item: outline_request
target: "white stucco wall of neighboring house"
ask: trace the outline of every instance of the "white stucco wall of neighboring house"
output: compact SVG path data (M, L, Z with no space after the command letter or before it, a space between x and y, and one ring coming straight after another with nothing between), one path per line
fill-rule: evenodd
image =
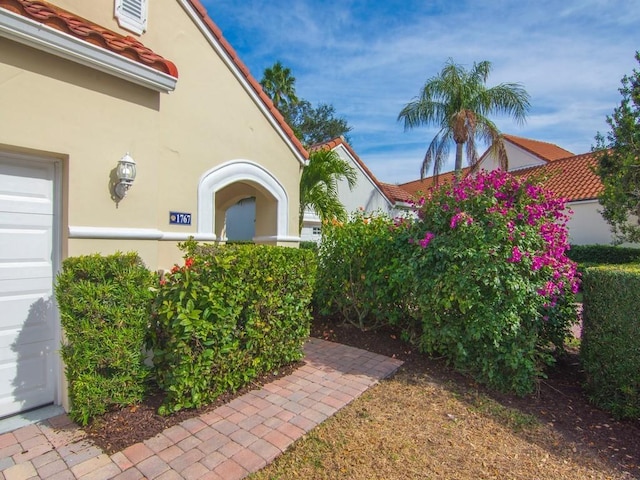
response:
M568 207L574 212L567 224L570 244L578 245L595 244L611 244L613 240L609 224L605 220L600 213L601 207L597 199L575 202L568 203Z
M382 212L390 215L394 214L393 206L370 177L359 162L354 158L344 144L339 144L332 149L341 159L349 163L356 170L356 184L351 188L346 180L340 180L337 187L339 200L344 206L348 214L364 208L364 212ZM304 216L301 237L301 241L320 241L322 225L320 219L314 211L307 211Z
M535 166L544 165L546 162L519 146L507 141L504 142L504 143L509 163L508 167L509 171L532 167ZM498 169L499 165L497 159L491 155L486 155L481 164L483 169L490 170Z
M361 208L368 212L382 211L386 213L390 212L392 205L375 184L361 166L350 154L344 145L338 145L334 149L338 156L350 164L355 168L357 176L357 181L353 189L350 189L347 180L342 180L338 182L338 195L347 212L351 213Z

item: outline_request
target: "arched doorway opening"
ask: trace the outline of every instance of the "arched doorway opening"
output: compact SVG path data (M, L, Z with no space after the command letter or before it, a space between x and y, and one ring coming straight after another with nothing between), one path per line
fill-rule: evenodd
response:
M274 176L258 164L245 160L236 160L211 169L202 176L198 188L198 233L214 233L220 241L227 241L227 211L246 198L255 198L255 227L253 240L259 243L277 243L279 239L288 239L288 198L284 189ZM231 222L237 221L232 218Z

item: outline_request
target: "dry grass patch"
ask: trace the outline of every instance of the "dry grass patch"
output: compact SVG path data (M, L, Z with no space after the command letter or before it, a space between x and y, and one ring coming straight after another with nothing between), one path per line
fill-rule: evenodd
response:
M561 437L550 424L541 423L535 416L505 406L471 388L462 390L453 385L447 385L427 375L401 371L397 376L378 385L308 434L272 464L249 478L253 480L299 479L389 479L604 479L632 478L600 460L593 452Z

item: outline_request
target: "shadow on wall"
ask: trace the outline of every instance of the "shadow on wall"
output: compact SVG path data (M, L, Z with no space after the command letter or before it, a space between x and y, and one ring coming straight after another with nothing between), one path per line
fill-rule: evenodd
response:
M42 296L28 307L27 317L23 322L19 315L15 315L16 319L15 328L20 329L11 347L13 354L13 359L5 364L4 372L8 374L11 378L12 391L9 398L4 398L0 410L0 417L9 415L34 408L53 403L54 399L54 386L55 378L53 369L55 354L58 346L54 344L55 338L53 300L51 296Z

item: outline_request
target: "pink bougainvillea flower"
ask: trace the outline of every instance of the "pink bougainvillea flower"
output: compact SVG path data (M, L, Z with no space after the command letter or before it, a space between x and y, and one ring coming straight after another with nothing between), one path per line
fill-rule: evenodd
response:
M426 248L431 241L435 236L435 234L431 232L426 232L426 233L423 239L419 241L419 245L423 248Z
M519 249L517 245L512 248L512 254L510 258L506 260L511 263L517 263L521 261L522 257L522 253Z

